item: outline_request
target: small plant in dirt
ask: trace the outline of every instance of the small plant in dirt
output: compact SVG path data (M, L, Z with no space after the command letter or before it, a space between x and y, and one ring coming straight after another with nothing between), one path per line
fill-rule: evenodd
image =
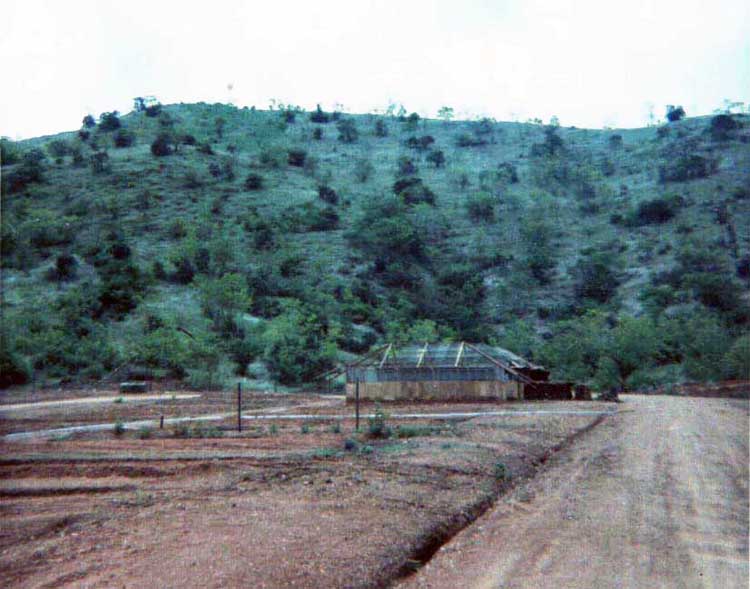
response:
M173 430L173 436L179 438L185 438L189 437L190 433L190 427L186 424L178 424Z
M274 435L276 435L278 432L278 427L276 424L272 424L269 428L269 434Z
M313 456L323 458L329 458L336 457L340 453L334 448L318 448L313 452Z
M509 480L511 476L510 472L504 463L500 462L496 462L493 468L493 475L496 480L500 481L504 481Z
M309 424L305 423L304 422L301 426L300 430L302 434L306 434L310 433L310 428Z
M153 431L151 428L147 427L141 427L138 432L138 438L141 439L148 439L152 437Z
M344 445L344 449L347 451L352 452L357 451L359 447L359 444L355 439L349 438L345 440Z
M125 426L122 422L118 420L114 425L114 434L117 435L121 435L123 434L125 430Z
M341 432L341 428L340 423L336 422L330 426L330 432L336 434L342 433Z
M252 173L247 176L244 186L246 190L253 191L261 190L264 185L264 181L263 177L257 174Z
M374 415L368 418L368 432L370 437L375 438L387 438L391 436L392 432L391 428L387 424L388 415L378 404L376 406Z
M360 454L367 455L371 454L374 452L374 448L372 446L368 445L363 445L359 450Z
M114 403L116 404L120 404L124 402L124 400L122 397L118 397L114 399Z
M396 438L409 438L426 436L430 436L437 432L437 429L430 426L408 425L397 426L395 433Z

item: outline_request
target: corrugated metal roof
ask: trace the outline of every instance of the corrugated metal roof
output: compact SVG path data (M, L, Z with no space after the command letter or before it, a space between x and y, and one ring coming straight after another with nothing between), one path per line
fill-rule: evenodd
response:
M374 353L357 363L361 366L398 367L478 367L493 366L496 361L513 368L540 368L514 353L503 348L481 344L471 344L464 342L453 343L413 344L401 346L390 344Z

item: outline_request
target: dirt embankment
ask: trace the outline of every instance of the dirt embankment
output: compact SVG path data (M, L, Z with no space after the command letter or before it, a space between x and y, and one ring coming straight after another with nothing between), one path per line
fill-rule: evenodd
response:
M565 452L556 455L542 475L518 487L470 527L445 545L421 572L404 583L403 587L437 588L472 587L534 588L539 587L601 588L684 587L746 588L748 584L748 405L747 401L653 396L625 396L620 411Z

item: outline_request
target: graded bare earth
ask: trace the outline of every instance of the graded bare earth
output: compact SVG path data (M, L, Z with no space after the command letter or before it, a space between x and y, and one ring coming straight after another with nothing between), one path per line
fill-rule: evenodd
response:
M132 430L116 436L113 430L0 443L0 576L8 587L237 587L381 587L419 567L443 541L472 521L511 485L532 475L556 449L604 418L595 414L616 409L611 403L582 402L461 405L463 411L515 410L515 414L464 419L415 419L389 424L403 436L375 440L353 433L353 419L264 422L246 422L242 435L225 429L219 438L174 437L178 435L216 435L216 431L164 429L146 432ZM138 419L149 405L100 404L70 406L71 415L57 415L58 406L21 422L36 428L53 427L58 423L97 422L117 411ZM249 397L247 407L262 406L277 413L319 411L341 417L354 411L341 400L291 396ZM428 405L388 408L400 412L435 412L452 408ZM175 400L174 413L195 414L179 404L195 407L195 399ZM587 409L591 414L553 414L553 410ZM232 426L232 418L192 427ZM11 418L4 431L20 432L19 421ZM222 406L218 398L203 408L215 412ZM345 450L346 439L357 440Z
M748 402L743 400L626 396L619 412L552 459L544 473L501 498L494 508L444 546L421 572L404 583L404 587L603 588L684 587L747 588L748 577Z

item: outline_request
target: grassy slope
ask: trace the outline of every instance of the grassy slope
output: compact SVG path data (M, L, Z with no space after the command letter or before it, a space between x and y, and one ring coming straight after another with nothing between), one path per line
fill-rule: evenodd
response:
M177 131L193 134L199 142L210 141L216 155L206 155L187 145L170 157L155 158L148 147L160 128L157 119L134 113L122 118L123 125L136 134L136 145L122 149L108 148L112 172L94 176L88 166L75 168L68 161L55 165L49 157L44 184L33 184L24 192L3 196L4 219L13 219L22 206L69 215L76 228L75 242L67 249L79 254L111 225L122 227L141 265L148 268L154 259L166 259L178 242L169 235L169 225L179 216L204 241L206 226L225 233L235 243L235 266L238 270L272 264L295 252L303 257L306 280L328 290L339 276L346 283L365 260L350 249L344 234L366 200L392 190L398 156L407 155L419 162L419 174L437 195L437 212L444 216L448 234L433 254L433 262L497 251L514 261L524 258L524 245L519 239L519 225L538 202L548 222L555 226L554 249L560 257L551 282L544 286L517 271L514 263L485 270L487 316L499 326L514 317L526 317L541 332L549 327L536 310L570 305L573 294L571 269L584 247L613 251L623 281L611 306L632 314L640 311L638 295L656 272L672 266L675 248L685 227L713 242L724 239L725 227L716 223L716 207L725 200L738 233L740 256L750 252L750 200L733 198L734 189L750 186L750 145L737 140L715 143L705 134L710 118L694 118L671 124L669 136L659 139L655 128L627 130L586 130L562 127L559 131L572 161L588 161L594 171L605 157L615 165L611 176L596 175L598 211L582 213L580 201L567 189L553 190L534 182L530 147L544 139L542 126L518 123L495 123L486 146L457 148L455 138L460 133L471 133L477 123L421 120L413 131L395 119L387 119L388 137L374 136L374 115L354 115L360 139L351 145L338 141L335 123L317 126L301 113L294 124L280 125L280 114L217 105L183 104L166 107ZM323 232L288 232L277 249L268 253L254 251L241 222L253 205L264 215L277 215L283 208L318 201L317 186L327 182L340 195L340 229ZM149 309L180 314L182 325L205 330L194 288L161 282L152 288L145 302L126 321L110 325L112 340L124 340L138 333L137 318ZM43 277L60 248L38 250L26 271L4 269L4 304L10 309L31 305L42 308L69 286L51 286ZM708 178L664 185L658 182L658 167L663 163L665 145L682 146L693 142L692 152L719 156L719 171ZM516 165L521 182L497 190L496 222L478 224L466 215L465 202L480 191L479 173L494 169L501 161ZM614 213L627 214L639 201L674 193L686 199L678 215L666 224L629 228L609 222ZM302 148L318 162L314 171L282 164L277 170L259 163L260 151L277 149L283 158L288 148ZM403 143L408 135L433 135L434 147L445 151L447 165L436 169ZM234 157L236 177L233 181L215 180L207 171L208 163ZM242 185L250 170L261 174L267 183L263 191L249 192ZM357 161L368 160L375 170L365 183L354 178ZM226 121L223 138L217 142L214 119L221 115ZM44 146L53 136L23 141L23 147ZM203 185L188 189L186 173L194 171ZM611 149L608 139L616 133L623 137L622 149ZM145 190L151 194L151 207L145 210L140 203ZM311 139L314 128L324 129L322 141ZM466 173L470 184L462 189L458 178ZM112 137L102 133L99 146L107 146ZM218 196L221 212L210 210ZM95 276L93 268L83 268L80 273ZM73 140L74 133L54 137Z

